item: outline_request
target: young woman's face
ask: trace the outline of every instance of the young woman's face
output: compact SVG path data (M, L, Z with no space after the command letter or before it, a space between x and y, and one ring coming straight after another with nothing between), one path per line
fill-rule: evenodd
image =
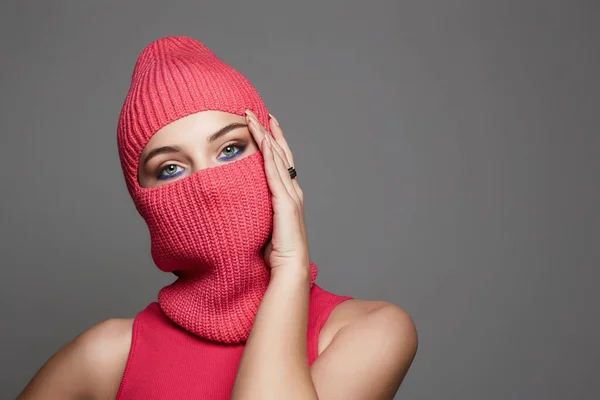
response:
M153 187L169 183L187 176L201 169L223 165L248 156L259 149L248 129L245 116L241 116L219 111L203 111L177 120L165 126L155 133L144 148L139 161L138 180L141 187Z

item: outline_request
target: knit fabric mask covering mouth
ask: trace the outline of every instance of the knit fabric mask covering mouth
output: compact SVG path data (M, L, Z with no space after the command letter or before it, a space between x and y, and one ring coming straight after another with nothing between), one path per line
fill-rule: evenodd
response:
M244 76L221 60L200 42L186 37L167 37L150 43L141 53L135 65L130 88L121 111L117 131L119 155L126 183L137 210L147 223L150 232L152 257L157 267L166 272L172 272L178 276L177 281L159 290L158 302L165 315L182 328L202 338L223 343L243 343L247 340L256 313L270 280L270 272L264 261L263 250L272 235L273 215L271 196L265 174L262 153L258 151L242 159L220 166L200 170L173 182L150 188L140 188L137 177L140 155L153 134L166 125L185 116L202 111L217 110L243 116L246 109L251 109L265 128L269 129L267 109L255 88ZM317 275L317 266L311 262L311 286Z

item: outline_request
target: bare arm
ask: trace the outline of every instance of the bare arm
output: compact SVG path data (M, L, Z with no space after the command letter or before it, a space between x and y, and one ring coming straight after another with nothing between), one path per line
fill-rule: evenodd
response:
M251 113L249 127L264 154L266 175L273 198L274 219L273 236L265 257L271 268L271 281L259 308L241 361L231 399L278 399L327 400L342 399L347 400L392 399L412 362L417 348L416 330L410 317L399 308L389 303L355 302L348 306L338 306L341 310L332 322L334 332L327 347L311 367L308 366L306 339L310 280L309 275L309 262L303 211L303 195L296 180L291 179L286 169L293 164L293 158L278 124L272 119L271 124L274 140L268 134Z
M268 399L272 398L338 400L389 400L393 399L413 361L418 347L417 333L413 322L408 314L395 305L384 302L353 301L340 304L331 316L325 328L333 332L325 334L327 345L312 366L308 366L306 346L306 324L308 296L303 281L290 276L275 276L260 306L238 373L233 399Z
M287 169L293 164L293 158L276 120L270 120L272 136L264 128L252 112L247 115L249 129L263 154L266 176L272 196L273 212L273 231L271 240L265 252L265 261L271 269L271 280L260 304L242 358L232 393L232 400L249 399L318 399L310 376L306 347L306 338L310 284L310 265L304 220L302 192L296 180L292 179Z
M112 319L103 322L87 330L62 348L49 359L39 370L16 400L86 400L115 398L125 366L130 346L132 321L127 319Z
M233 400L248 399L317 399L317 394L310 375L306 346L306 334L308 314L309 282L309 274L274 275L258 310L249 339L246 345L238 373L232 397Z
M333 324L336 331L331 341L311 366L311 375L320 400L389 400L393 399L411 365L416 353L418 345L417 333L413 322L409 315L397 306L386 302L352 300L338 305L330 317L326 325Z

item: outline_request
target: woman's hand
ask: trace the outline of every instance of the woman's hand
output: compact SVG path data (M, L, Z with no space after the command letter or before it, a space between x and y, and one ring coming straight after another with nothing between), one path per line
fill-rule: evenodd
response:
M293 156L277 120L271 114L270 123L272 137L260 123L255 114L248 110L246 112L249 129L263 154L265 170L268 183L272 196L273 211L274 213L272 238L265 248L265 261L271 269L272 274L282 270L298 269L303 272L309 273L309 254L304 217L303 194L297 180L290 177L288 168L294 165Z
M318 398L311 375L307 355L307 333L310 297L310 265L304 220L302 192L296 180L290 177L288 167L293 166L293 158L282 132L275 118L271 116L269 123L272 136L262 127L254 114L247 112L249 129L262 152L267 182L272 195L273 215L273 230L271 240L265 250L265 260L271 269L271 279L258 308L253 324L237 373L231 399L255 399L278 398L312 400Z

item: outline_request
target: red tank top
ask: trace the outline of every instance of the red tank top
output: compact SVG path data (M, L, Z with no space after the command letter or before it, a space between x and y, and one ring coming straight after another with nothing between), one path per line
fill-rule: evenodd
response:
M158 303L153 302L144 310L139 313L134 320L131 347L122 381L117 396L117 400L141 399L180 400L192 399L197 400L212 400L229 399L244 348L244 344L234 345L226 345L207 341L184 330L170 321L160 310ZM321 329L335 306L352 297L335 295L324 290L315 284L310 291L309 316L307 334L307 348L309 365L315 361L318 355L318 337Z

